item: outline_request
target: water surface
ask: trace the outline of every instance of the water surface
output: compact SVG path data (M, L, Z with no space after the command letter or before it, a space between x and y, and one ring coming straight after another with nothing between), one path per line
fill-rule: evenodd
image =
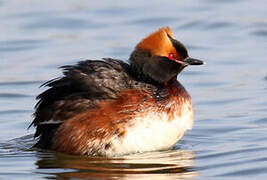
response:
M253 179L266 179L267 175L267 77L266 60L267 38L267 25L266 2L262 0L251 1L247 0L225 1L215 0L163 1L106 1L92 2L79 0L73 1L9 0L1 0L0 5L0 121L0 179L70 179L74 178L101 179ZM190 93L193 100L195 112L195 123L194 130L190 131L170 150L131 155L112 159L72 156L60 153L30 149L34 142L32 136L33 128L27 129L31 121L36 95L45 89L38 89L42 83L60 75L59 66L73 63L87 58L94 59L105 57L111 57L127 60L136 43L151 32L162 26L168 25L172 28L177 39L181 40L188 48L191 56L204 59L207 65L199 67L189 67L177 77Z

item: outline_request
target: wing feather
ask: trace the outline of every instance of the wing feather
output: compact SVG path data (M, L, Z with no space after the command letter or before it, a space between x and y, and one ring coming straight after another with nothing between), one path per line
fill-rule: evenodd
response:
M30 126L37 126L35 137L39 136L44 132L44 128L41 126L60 123L76 114L88 109L97 108L99 101L107 99L112 99L116 98L119 92L126 88L130 87L131 78L127 73L129 65L120 60L108 59L104 59L102 60L88 60L79 62L75 65L62 66L63 72L63 77L53 79L43 84L42 87L47 87L49 88L37 96L38 101L35 107L34 119Z

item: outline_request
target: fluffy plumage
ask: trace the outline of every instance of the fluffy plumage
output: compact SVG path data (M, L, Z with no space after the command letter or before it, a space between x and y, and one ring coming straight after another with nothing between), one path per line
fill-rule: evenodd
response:
M175 40L170 28L166 27L160 29L141 41L132 53L130 57L130 64L115 59L89 60L79 62L75 65L63 66L63 77L51 80L44 84L48 89L42 93L37 97L38 101L35 108L34 119L31 125L36 127L35 137L40 138L35 147L51 149L72 154L114 156L124 154L169 148L177 141L181 138L187 129L191 129L193 124L193 113L191 99L189 95L181 84L177 81L176 77L188 64L201 64L202 62L198 60L189 58L187 51L183 44Z

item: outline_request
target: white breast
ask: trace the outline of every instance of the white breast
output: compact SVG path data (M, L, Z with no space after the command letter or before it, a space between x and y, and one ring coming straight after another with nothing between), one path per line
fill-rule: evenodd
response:
M193 112L191 100L188 100L182 105L175 107L173 116L168 116L167 111L160 111L157 109L152 110L135 118L128 124L127 124L125 137L119 138L115 138L111 141L112 145L111 149L104 153L108 156L113 156L138 152L153 151L158 150L167 149L173 146L184 134L187 129L192 129L193 123Z

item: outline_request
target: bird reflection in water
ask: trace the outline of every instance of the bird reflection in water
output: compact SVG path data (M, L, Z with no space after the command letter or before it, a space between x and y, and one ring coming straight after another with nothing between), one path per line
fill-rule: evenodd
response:
M194 154L192 151L177 149L179 150L172 150L156 152L152 152L129 155L121 157L109 159L102 157L88 157L76 156L53 152L47 156L42 153L40 159L36 163L40 172L42 175L45 168L45 174L51 177L50 175L57 176L53 178L61 179L82 178L89 179L93 178L110 179L120 178L121 179L177 179L181 178L184 179L191 178L196 176L200 173L194 170ZM55 172L57 168L61 168L60 172ZM61 172L63 168L65 172Z

